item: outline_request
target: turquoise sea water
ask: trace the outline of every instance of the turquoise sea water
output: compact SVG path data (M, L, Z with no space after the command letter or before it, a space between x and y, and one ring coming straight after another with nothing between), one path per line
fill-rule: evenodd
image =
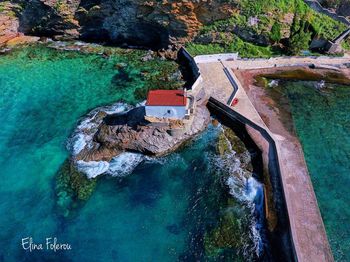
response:
M349 192L350 182L350 86L344 86L328 85L328 88L322 91L318 91L315 87L315 83L301 82L287 83L283 87L290 103L293 117L297 133L301 141L310 174L330 243L334 256L337 261L350 261L350 196Z
M255 183L242 184L242 189L248 196L240 202L229 194L229 187L218 170L215 142L221 129L213 126L188 146L174 154L155 161L145 161L130 176L123 178L104 177L98 181L97 187L90 199L71 216L65 218L57 209L55 190L55 175L68 156L66 142L79 118L95 107L108 104L123 99L134 104L133 90L146 84L140 73L140 69L128 65L121 75L115 65L118 62L128 62L122 57L107 58L100 56L31 48L0 57L0 172L1 176L0 191L0 261L158 261L233 260L241 257L244 249L251 258L256 248L251 231L255 213L250 209L254 203ZM241 231L235 233L241 237L242 246L214 250L212 259L204 253L205 234L216 227L223 215L227 215ZM69 243L73 249L69 251L24 251L21 246L21 239L32 236L34 243L45 245L46 238L57 237L59 243Z
M60 222L54 213L54 203L53 178L59 167L67 157L65 146L66 140L77 120L91 108L126 97L132 98L132 89L143 85L142 80L134 77L129 89L121 89L116 85L111 84L111 80L117 73L114 67L115 61L108 61L95 55L83 56L73 53L63 53L43 48L45 49L30 49L16 52L0 58L0 122L2 127L0 131L0 161L2 182L0 186L1 201L0 206L1 213L0 222L1 229L0 240L2 247L0 253L0 260L11 261L19 261L24 258L20 253L21 238L31 236L38 241L43 241L43 238L56 235ZM131 73L138 70L130 68Z

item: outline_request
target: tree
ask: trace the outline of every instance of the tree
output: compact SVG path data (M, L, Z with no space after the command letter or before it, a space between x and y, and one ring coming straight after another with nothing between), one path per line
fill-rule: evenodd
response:
M309 32L308 27L309 27L309 23L307 22L309 18L309 14L307 13L301 18L297 16L299 15L295 15L291 29L291 35L289 41L289 49L290 53L295 54L299 54L301 50L306 50L309 48L309 44L311 40L311 32Z
M281 24L277 22L275 22L272 27L271 29L270 38L273 42L278 43L281 39L282 38L281 31Z
M297 34L296 34L290 38L290 47L289 49L292 54L299 54L301 50L306 50L309 48L309 44L311 40L311 33L309 32L301 31Z

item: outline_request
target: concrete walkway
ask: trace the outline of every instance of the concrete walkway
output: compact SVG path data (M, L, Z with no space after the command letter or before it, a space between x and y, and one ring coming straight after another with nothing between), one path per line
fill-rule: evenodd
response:
M226 67L232 68L237 69L235 68L244 69L257 69L278 67L295 66L304 66L313 65L322 67L323 66L344 66L344 64L348 64L350 61L349 57L343 56L345 57L319 57L315 58L311 57L279 57L267 59L244 60L226 61L224 62Z
M300 142L290 141L285 137L279 134L272 133L266 125L252 103L241 84L230 68L251 69L275 67L275 63L279 66L304 65L315 64L318 66L326 65L331 66L338 66L348 62L349 60L345 58L275 58L266 60L246 61L242 60L218 62L213 61L204 63L197 63L203 79L202 85L206 93L217 100L231 107L236 112L259 127L265 130L274 141L276 146L282 182L290 223L292 239L295 247L296 255L299 261L311 262L330 261L334 260L330 249L321 215L318 206L317 201L309 175ZM234 85L238 88L234 97L238 99L238 104L233 107L230 106L232 99L232 92L234 92ZM228 78L227 71L230 74Z

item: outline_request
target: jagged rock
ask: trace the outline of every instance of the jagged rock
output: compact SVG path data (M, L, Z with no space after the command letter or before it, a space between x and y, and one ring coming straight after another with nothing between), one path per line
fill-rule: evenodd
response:
M217 150L219 154L223 159L227 159L230 154L234 153L236 158L239 159L241 167L243 172L247 178L252 175L253 169L251 157L249 152L245 145L242 141L235 133L232 129L225 127L224 126L223 130L219 136L219 139L217 145Z
M192 1L180 0L160 1L152 0L148 1L130 0L92 0L88 1L78 0L16 0L22 9L14 13L10 23L4 17L0 16L0 25L6 20L6 29L0 28L0 34L10 35L19 32L30 35L47 36L57 39L82 39L92 41L108 42L118 44L145 46L155 49L168 49L168 44L177 45L191 40L197 33L202 25L218 20L228 18L236 8L234 3L210 0L202 1ZM6 2L6 6L12 11L14 7Z
M90 148L86 148L80 152L76 157L75 155L76 160L93 161L109 161L114 157L125 151L134 152L138 152L144 154L157 156L166 154L178 148L184 142L188 140L198 133L205 129L210 120L210 115L205 105L198 105L194 111L193 120L184 131L179 133L173 132L174 126L168 123L150 123L144 119L145 111L144 107L137 107L124 114L107 115L95 134L94 139L94 146Z
M211 32L201 35L199 35L195 38L195 42L201 44L216 44L214 43L222 44L231 42L233 38L233 34L231 33L230 33Z
M337 12L338 14L346 17L350 17L350 2L348 1L341 1L341 2L338 8L337 7Z
M268 37L265 36L261 34L257 34L255 31L247 28L237 27L234 29L234 33L244 40L261 46L268 46L270 43Z
M15 13L11 10L16 8L14 5L10 4L5 5L4 3L0 3L1 4L3 4L0 6L3 10L0 13L0 45L4 43L13 38L18 36L18 32L19 22L15 14Z

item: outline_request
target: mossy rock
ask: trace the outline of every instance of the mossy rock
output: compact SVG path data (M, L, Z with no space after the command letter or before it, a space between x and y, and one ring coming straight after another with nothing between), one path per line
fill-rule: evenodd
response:
M237 154L241 154L246 153L247 149L245 145L241 140L234 132L231 128L224 127L222 132L219 136L218 144L217 145L217 149L220 155L224 155L231 152L231 147Z
M221 156L225 155L225 154L230 152L230 145L223 131L219 136L217 144L217 150L220 155Z
M239 253L239 249L242 248L242 238L244 230L244 226L240 220L233 212L227 211L223 217L219 220L218 226L208 233L205 234L204 240L205 252L207 256L212 257L217 256L225 250L230 250L234 252L238 257Z
M64 216L68 216L71 209L76 208L79 204L88 200L94 191L95 187L96 187L97 179L89 179L83 174L77 171L76 167L69 161L71 160L66 160L62 165L59 170L56 176L56 190L57 204L59 208L62 212Z
M268 79L262 76L257 76L254 78L255 82L254 84L259 87L266 88L268 87Z

